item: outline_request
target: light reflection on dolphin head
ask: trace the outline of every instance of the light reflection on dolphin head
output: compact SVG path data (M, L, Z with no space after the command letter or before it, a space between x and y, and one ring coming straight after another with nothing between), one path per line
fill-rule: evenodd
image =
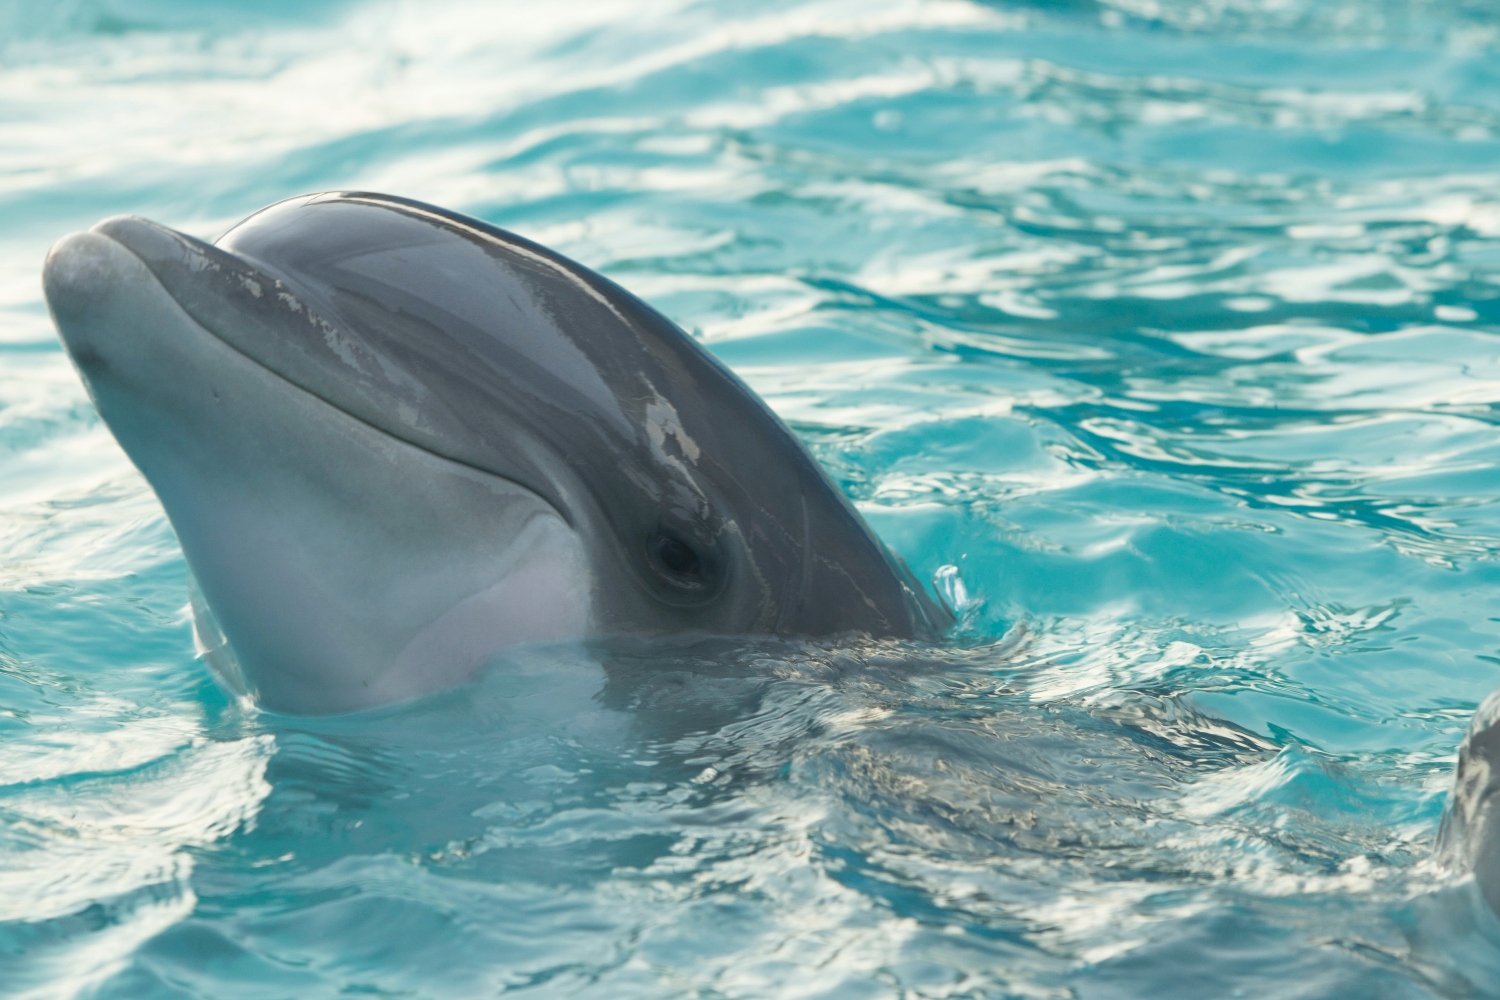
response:
M254 214L211 245L135 217L118 217L61 240L48 257L44 278L51 313L101 415L162 500L201 592L200 632L222 630L249 690L270 707L299 712L347 711L458 683L502 648L525 642L621 634L935 635L942 615L903 574L789 431L754 394L668 320L610 281L538 245L466 217L386 195L339 193L299 197Z

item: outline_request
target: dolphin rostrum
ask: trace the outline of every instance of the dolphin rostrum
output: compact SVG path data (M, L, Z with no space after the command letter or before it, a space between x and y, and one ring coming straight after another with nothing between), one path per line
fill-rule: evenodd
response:
M500 650L518 643L627 634L937 637L948 617L897 564L793 435L759 398L671 322L611 281L543 247L474 219L402 198L342 191L292 198L249 216L212 245L136 217L114 217L61 240L48 255L43 278L52 316L101 416L162 501L198 589L193 602L200 644L221 644L239 684L268 707L293 712L341 712L388 702L461 682Z

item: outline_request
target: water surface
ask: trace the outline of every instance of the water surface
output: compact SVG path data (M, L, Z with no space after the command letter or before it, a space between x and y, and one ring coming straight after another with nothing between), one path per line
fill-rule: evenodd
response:
M1200 0L425 3L0 0L0 832L0 994L19 997L986 997L1460 997L1500 995L1500 926L1431 854L1461 730L1500 668L1500 12L1482 0ZM192 651L183 559L158 504L94 414L50 331L37 276L48 244L111 213L135 212L209 238L265 202L332 187L384 190L474 213L596 267L670 314L767 397L903 558L961 611L943 647L813 643L628 644L536 651L502 660L471 688L362 716L306 720L260 713L223 695Z

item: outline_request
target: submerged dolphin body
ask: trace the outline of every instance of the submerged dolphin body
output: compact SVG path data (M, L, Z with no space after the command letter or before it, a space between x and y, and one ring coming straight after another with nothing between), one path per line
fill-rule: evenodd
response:
M52 316L100 414L157 493L175 529L202 597L194 603L201 642L226 641L242 685L268 706L293 712L347 712L461 682L500 649L524 642L606 635L721 634L935 636L946 623L788 430L751 391L664 317L607 279L540 246L475 220L416 202L363 192L293 198L252 215L212 245L135 217L115 217L58 242L45 263L44 284Z
M1500 690L1496 690L1484 701L1475 713L1459 751L1454 784L1444 816L1438 840L1437 853L1451 868L1473 873L1478 888L1491 909L1500 917Z

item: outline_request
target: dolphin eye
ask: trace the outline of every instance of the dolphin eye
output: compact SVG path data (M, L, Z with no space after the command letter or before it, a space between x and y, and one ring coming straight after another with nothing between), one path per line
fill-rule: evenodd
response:
M652 544L652 550L656 561L669 572L679 577L695 577L700 574L701 561L696 551L686 543L673 536L662 534L656 537Z
M667 605L684 609L704 607L722 595L730 577L730 566L722 540L716 538L698 524L685 524L681 518L664 517L643 537L636 563L655 598Z

